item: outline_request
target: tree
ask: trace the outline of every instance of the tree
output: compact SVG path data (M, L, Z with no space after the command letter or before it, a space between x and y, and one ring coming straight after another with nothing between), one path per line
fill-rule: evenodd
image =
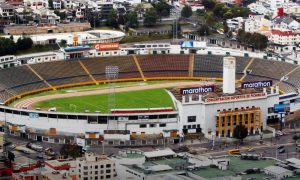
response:
M14 41L9 38L0 38L0 56L7 55L15 54L17 50L17 47Z
M128 27L134 28L139 26L138 17L137 13L136 11L132 11L128 13L125 15L125 25Z
M210 10L214 8L216 3L215 2L214 0L202 0L202 3L206 9L210 9Z
M268 38L265 36L261 34L257 33L253 33L253 34L246 32L242 30L239 30L237 36L237 41L242 44L248 46L254 47L256 49L262 50L266 48L268 44Z
M61 12L57 10L55 10L54 13L58 16L59 16L61 20L67 19L66 18L67 16L65 12Z
M62 39L60 43L62 47L65 47L67 43L67 41L63 39Z
M164 17L169 15L170 13L171 6L164 1L162 0L160 1L159 1L156 3L152 4L156 11L159 17Z
M100 16L99 12L88 12L86 16L87 19L91 25L91 27L95 28L96 27L100 26L100 22L99 18Z
M145 13L144 24L144 26L149 27L155 26L157 22L158 18L157 14L155 10L156 9L151 8L153 9L151 9Z
M60 152L60 153L62 156L76 158L81 156L81 150L80 146L67 144L65 144L61 147Z
M233 133L233 137L242 141L243 141L243 139L247 137L248 133L248 132L247 128L243 125L237 125L234 130Z
M296 143L299 138L296 134L292 137L295 142L295 145Z
M48 0L48 3L49 9L53 9L53 0Z
M198 30L198 35L201 36L206 36L210 34L210 30L208 26L205 24L203 26L202 24Z
M219 3L213 8L213 12L216 17L223 18L223 14L227 11L226 7L227 8L224 3Z
M32 39L28 37L23 37L25 38L19 38L17 41L17 49L19 50L23 50L28 49L32 47L33 43Z
M107 17L107 19L106 24L111 27L117 28L118 27L118 23L117 21L118 17L117 13L113 8L109 13Z
M205 21L204 24L210 27L211 27L215 24L216 20L213 13L211 12L207 12L209 13L205 13L204 17Z
M119 14L118 21L117 23L120 25L125 25L125 18L123 14Z
M191 7L186 5L185 5L182 10L181 12L181 16L185 18L190 18L188 17L192 16L193 13Z

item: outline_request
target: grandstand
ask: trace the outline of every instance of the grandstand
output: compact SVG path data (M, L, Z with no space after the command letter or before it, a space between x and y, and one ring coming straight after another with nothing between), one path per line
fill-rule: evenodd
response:
M40 91L86 84L93 84L106 81L105 70L105 66L119 66L119 81L141 80L162 79L193 79L212 78L222 78L222 60L223 56L203 55L142 55L138 56L107 57L78 60L68 60L51 62L29 65L0 70L0 76L1 80L0 87L0 101L7 102L21 96ZM259 80L272 79L274 84L278 84L281 90L288 92L297 92L300 82L300 70L297 65L281 62L258 59L251 60L249 57L237 57L236 80L240 80L243 75L243 81L254 81ZM244 74L246 67L251 73ZM282 80L282 77L287 75L286 79Z
M106 79L105 74L105 67L109 65L110 66L118 66L119 68L119 78L121 79L134 78L141 78L139 71L136 65L132 56L123 56L119 57L106 57L94 59L89 60L89 59L82 61L85 66L92 76L98 81L104 80Z
M180 55L182 56L174 55L153 55L151 56L140 56L138 57L138 61L144 74L146 78L161 77L188 77L189 63L189 55Z

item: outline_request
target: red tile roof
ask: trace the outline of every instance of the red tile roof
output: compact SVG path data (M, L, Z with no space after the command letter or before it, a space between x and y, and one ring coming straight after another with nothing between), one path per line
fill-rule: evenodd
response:
M276 30L272 30L272 35L287 36L293 36L298 34L300 33L296 33L292 31L284 31Z

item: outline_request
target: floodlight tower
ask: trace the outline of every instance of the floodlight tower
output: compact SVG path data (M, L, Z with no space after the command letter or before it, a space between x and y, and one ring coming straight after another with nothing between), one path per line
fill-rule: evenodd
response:
M108 79L109 87L108 99L107 106L110 114L112 109L115 109L116 104L115 95L115 83L114 83L117 78L118 80L119 71L119 67L117 66L106 66L105 71L107 81ZM116 120L112 120L108 119L108 129L111 130L117 130L118 128L118 124L117 126Z

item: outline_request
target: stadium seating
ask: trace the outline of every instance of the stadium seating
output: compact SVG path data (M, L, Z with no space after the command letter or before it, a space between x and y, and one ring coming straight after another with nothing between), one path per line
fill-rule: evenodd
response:
M299 89L300 87L300 70L299 68L290 74L288 76L287 82L294 85L295 87Z
M11 88L10 90L14 91L15 92L17 93L15 94L21 94L26 92L40 89L44 88L48 88L49 86L42 81L40 79L39 81L32 83L27 84L18 86L16 87Z
M106 66L118 66L119 68L119 73L118 78L120 79L135 78L141 78L141 76L135 63L132 56L125 56L121 57L105 57L94 59L82 60L83 63L96 80L106 80L105 71Z
M189 55L151 55L147 56L137 56L140 66L146 78L157 77L188 77L189 61Z
M194 76L197 77L205 77L218 78L222 78L223 66L223 56L216 56L210 55L212 56L202 55L197 55L195 56L194 67ZM244 68L246 67L250 60L250 58L238 57L236 57L236 78L237 80L241 78L242 77Z
M272 61L260 59L255 59L248 69L250 69L252 70L252 74L264 77L268 77L273 78L279 80L288 72L295 68L297 65L286 63L278 61Z
M46 89L50 87L37 76L39 75L44 79L52 86L64 86L74 84L92 83L93 79L89 75L89 73L98 81L106 80L105 71L106 66L119 66L119 74L118 79L121 80L123 79L142 78L136 63L140 66L145 78L164 78L175 77L189 78L189 68L193 68L193 77L222 78L223 64L223 56L203 55L194 55L194 64L190 64L190 55L141 55L137 56L137 61L131 56L98 58L81 60L82 65L76 60L68 60L29 65L38 75L36 75L28 66L22 66L0 70L0 101L4 101L11 97L21 94L34 91L38 89ZM282 62L265 60L259 59L255 59L249 67L251 73L246 75L243 81L254 81L272 79L274 84L278 83L280 89L287 93L296 92L300 87L300 69L295 69L297 65ZM238 80L243 76L243 72L245 68L249 63L252 58L246 57L236 57L236 79ZM279 82L285 74L289 74L284 81ZM87 73L83 67L88 71Z
M66 61L62 61L52 62L42 63L31 65L32 68L42 77L46 80L54 80L60 78L67 77L71 77L78 76L87 75L86 73L80 65L76 60L68 60Z
M7 88L9 88L24 84L32 82L39 81L40 79L29 69L25 66L22 66L18 67L6 69L1 70L0 73L1 84Z

